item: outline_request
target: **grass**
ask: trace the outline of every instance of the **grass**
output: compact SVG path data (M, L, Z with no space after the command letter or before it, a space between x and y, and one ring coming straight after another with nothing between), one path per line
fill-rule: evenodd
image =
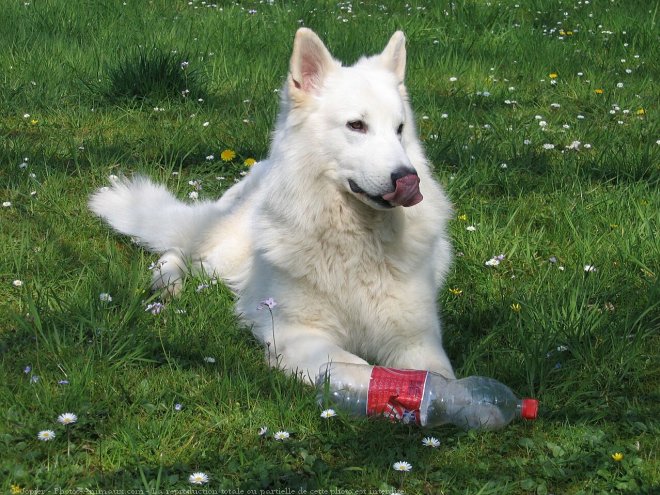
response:
M14 2L3 7L0 95L0 197L0 352L3 381L0 385L0 487L6 492L36 490L185 490L191 473L201 470L211 477L207 490L255 493L369 493L526 494L652 493L660 488L659 442L660 214L660 156L658 110L657 2L631 1L407 2L277 2L209 5L198 1L109 2L106 6L75 0L68 2ZM231 295L222 285L196 279L158 315L144 310L151 302L148 267L155 258L110 232L86 211L86 196L113 174L142 172L164 182L184 199L196 188L188 182L201 180L200 198L216 197L246 170L244 159L265 157L294 31L301 23L318 31L338 58L350 63L363 53L380 51L393 31L402 28L408 36L408 84L426 149L456 208L451 230L457 256L441 300L446 346L459 375L489 375L542 402L539 421L515 424L500 432L463 432L447 425L430 431L379 421L320 417L313 390L267 368L259 346L233 316ZM138 79L163 83L133 93L123 90ZM64 427L55 421L64 411L78 414L77 423ZM442 440L439 449L423 447L420 440L430 434ZM52 428L57 437L48 443L36 440L38 431ZM402 459L413 465L411 473L397 473L391 466ZM195 87L181 89L183 61ZM484 263L500 253L506 256L500 265L488 268ZM278 429L292 433L286 442L272 438ZM227 163L219 157L224 148L237 152Z
M108 70L109 78L107 93L109 98L130 99L142 100L147 99L187 98L202 99L207 95L200 89L201 84L198 80L198 72L188 70L190 57L175 50L166 50L162 48L138 46L116 61L112 62Z

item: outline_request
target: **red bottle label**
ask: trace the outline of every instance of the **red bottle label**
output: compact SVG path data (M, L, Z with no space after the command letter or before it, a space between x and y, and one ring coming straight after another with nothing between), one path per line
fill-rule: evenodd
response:
M413 423L420 424L420 407L428 372L420 370L402 370L375 366L372 370L368 392L367 407L367 415L382 415L394 421L400 421L404 423Z

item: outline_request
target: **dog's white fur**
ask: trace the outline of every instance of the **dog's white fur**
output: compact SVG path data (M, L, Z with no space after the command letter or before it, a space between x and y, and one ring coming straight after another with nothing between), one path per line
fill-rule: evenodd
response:
M452 367L443 348L436 296L452 259L445 225L452 209L439 185L434 180L418 138L404 83L406 56L404 34L396 31L381 54L362 59L350 67L341 67L314 32L303 28L296 33L287 81L283 88L281 106L268 159L253 166L249 174L215 202L181 203L163 187L141 177L117 181L91 195L90 208L118 231L134 237L147 248L162 254L159 270L155 270L154 287L177 293L187 270L220 276L237 294L237 311L264 345L271 361L289 371L313 379L325 362L373 363L398 368L428 369L453 378ZM394 190L392 174L401 167L417 170L424 199L417 205L389 207L376 199ZM278 302L271 312L258 309L262 300L271 298ZM346 124L361 121L362 130Z

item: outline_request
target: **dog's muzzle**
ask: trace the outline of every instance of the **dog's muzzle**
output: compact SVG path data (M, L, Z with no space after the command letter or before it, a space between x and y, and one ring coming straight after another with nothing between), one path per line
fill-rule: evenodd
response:
M403 167L391 174L392 183L394 190L379 196L369 194L351 179L347 181L352 192L366 197L373 202L384 208L392 208L398 206L412 206L422 201L423 197L419 189L420 180L415 170Z

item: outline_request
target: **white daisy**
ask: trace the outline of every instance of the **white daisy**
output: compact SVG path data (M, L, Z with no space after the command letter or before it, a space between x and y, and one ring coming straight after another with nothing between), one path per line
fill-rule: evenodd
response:
M596 267L590 264L586 264L585 266L584 264L584 271L588 273L597 271Z
M62 413L64 414L59 415L57 419L58 422L64 425L68 425L77 422L77 416L73 413Z
M37 438L42 441L49 441L54 439L56 435L54 431L50 430L43 430L38 433Z
M283 431L279 431L274 434L274 439L278 441L282 441L288 439L290 436L289 432Z
M440 446L440 442L437 438L433 437L427 437L422 440L422 444L425 446L436 448Z
M261 437L265 436L268 431L268 427L264 426L263 426L259 429L258 434Z
M321 417L327 419L336 416L336 412L332 409L327 409L321 412Z
M412 470L412 465L409 463L405 461L397 461L392 466L394 470L402 472L408 472Z
M22 287L23 285L23 281L18 279L17 279L13 281L12 284L15 287Z
M202 472L194 472L196 473L192 473L189 477L189 483L193 484L200 485L208 483L209 479L208 475Z
M487 266L497 266L505 259L505 255L504 254L500 254L491 258L491 259L485 262L486 267Z
M103 302L110 302L113 300L110 294L106 293L100 293L99 296L99 300Z

